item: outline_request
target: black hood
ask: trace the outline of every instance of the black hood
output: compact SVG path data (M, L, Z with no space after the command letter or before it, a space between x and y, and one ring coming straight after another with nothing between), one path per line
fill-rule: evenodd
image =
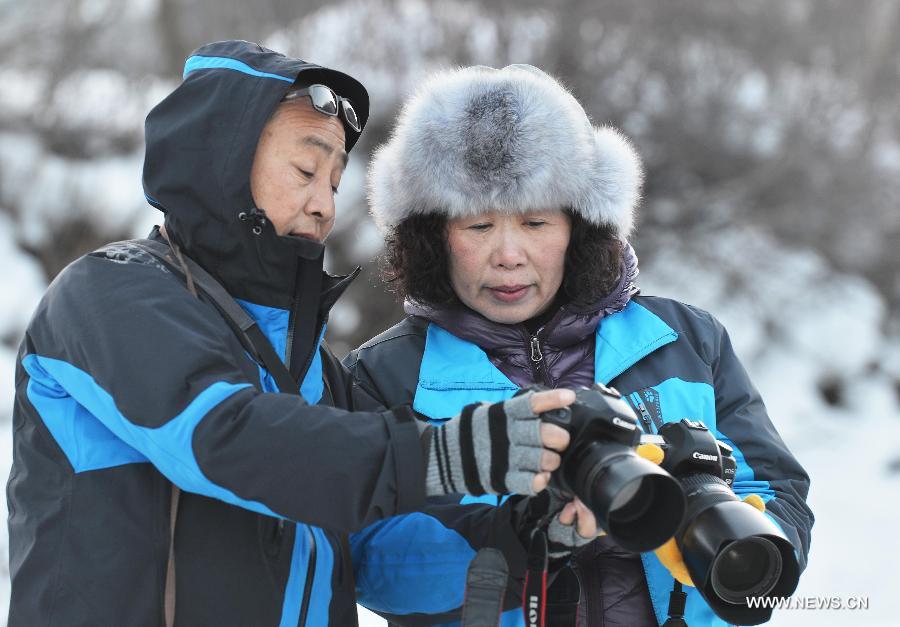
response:
M183 82L148 114L145 125L146 149L143 177L144 193L150 203L165 213L165 224L170 238L223 284L233 296L271 307L290 308L300 275L309 276L312 264L321 269L324 247L316 242L289 236L278 236L268 220L258 235L253 232L254 222L237 217L255 208L250 189L250 172L259 136L269 117L293 83L324 83L352 102L362 126L368 121L369 97L362 83L343 73L285 56L246 41L226 41L206 45L193 52L186 61ZM347 151L351 150L359 136L345 125Z

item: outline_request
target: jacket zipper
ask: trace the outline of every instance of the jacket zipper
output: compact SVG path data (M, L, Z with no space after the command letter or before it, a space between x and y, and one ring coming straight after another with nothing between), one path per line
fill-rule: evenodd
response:
M532 365L536 380L549 387L553 386L548 372L546 368L546 364L541 350L539 336L540 330L534 335L530 337L529 345L531 353L531 357Z
M650 434L654 433L653 422L651 417L646 407L640 399L637 393L633 393L631 396L633 402L636 406L640 413L640 417L646 433Z
M298 282L295 286L288 323L284 363L293 376L292 363L295 359L294 348L295 338L300 309L303 305L303 291L299 283L301 274L298 268ZM315 320L314 333L310 341L310 349L304 360L304 367L298 371L298 386L301 382L318 349L318 342L326 316L320 316L317 311ZM318 309L321 304L321 291L313 300ZM299 394L299 389L295 392Z
M539 338L536 335L531 338L531 358L533 362L537 363L543 360L543 356L540 350Z
M298 627L304 627L306 623L315 575L317 556L317 545L315 536L310 527L303 525L309 537L310 544L306 575L298 623ZM293 357L292 352L296 321L296 310L300 305L300 298L295 298L290 317L285 350L285 364L289 369ZM318 322L310 350L305 360L305 364L302 371L304 377L315 354L318 349L317 341L321 333L323 322ZM302 384L302 380L297 383ZM283 521L278 521L283 525Z
M294 334L295 318L292 311L290 318L289 326L286 339L285 354L285 364L289 370L290 365L293 341Z
M303 525L309 535L310 547L307 567L307 571L302 600L298 627L305 627L308 612L315 573L317 548L315 536L310 527Z
M305 359L304 365L301 372L305 378L309 367L319 347L318 339L321 335L324 321L320 320L317 324L310 350ZM293 339L294 335L295 316L292 314L287 335L287 342L285 350L285 365L290 369L292 354ZM302 384L303 379L299 379L298 384Z
M302 383L308 373L308 370L319 348L319 343L318 341L321 335L323 327L323 322L319 322L316 327L311 346L311 348L305 359L303 367L300 372L302 373L303 377L297 382L302 385Z
M317 558L317 545L315 535L309 526L304 525L310 542L306 576L305 580L298 624L299 627L304 627L307 620L315 573ZM292 353L297 315L297 309L301 306L299 293L293 303L286 340L285 357L285 364L290 371L290 365L294 356ZM324 321L319 321L316 326L310 349L304 361L304 368L300 371L304 378L318 348L318 339L321 333ZM302 385L302 378L297 383Z
M537 329L532 336L526 325L520 325L525 335L529 340L526 346L530 353L535 382L552 388L554 386L541 349L539 335L547 329L554 329L560 320L562 308L560 308L546 324Z

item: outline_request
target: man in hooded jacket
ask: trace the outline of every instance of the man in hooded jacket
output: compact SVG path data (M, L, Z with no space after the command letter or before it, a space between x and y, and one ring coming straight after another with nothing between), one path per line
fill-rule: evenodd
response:
M476 442L460 425L477 432L489 419L481 407L435 428L417 424L409 408L348 413L356 404L348 376L322 342L328 310L353 278L323 274L323 240L333 220L333 194L347 157L368 117L368 96L362 85L348 75L278 54L249 42L233 41L205 45L187 58L183 82L147 116L144 189L148 202L165 213L165 226L145 240L113 243L75 261L53 282L35 313L19 351L14 414L14 462L8 485L11 592L9 625L199 626L204 625L355 625L355 595L346 534L378 519L420 508L426 495L443 494L442 481L455 476L460 490L531 494L545 485L556 454L542 447L565 448L567 435L538 420L538 412L571 403L571 392L494 405L489 424L508 446ZM291 194L306 194L305 214L283 210ZM488 486L470 472L476 461L501 480ZM296 136L271 130L277 125L317 130ZM302 101L286 110L280 103L293 98Z

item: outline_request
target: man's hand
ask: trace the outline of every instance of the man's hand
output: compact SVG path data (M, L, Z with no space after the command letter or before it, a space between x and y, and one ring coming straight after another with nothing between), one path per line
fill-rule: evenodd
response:
M576 399L572 390L557 389L539 392L530 392L500 403L469 405L456 417L437 427L430 428L424 437L430 437L426 483L427 495L466 493L478 496L487 493L533 495L547 487L552 471L559 467L561 453L569 444L569 434L559 426L542 423L539 414L568 406Z
M542 472L535 476L532 485L534 493L540 492L546 488L549 483L552 472L559 468L561 461L560 453L566 449L570 441L570 434L564 429L557 425L541 422L540 427L540 435L543 449L540 468ZM572 390L562 389L557 389L534 393L530 396L532 412L539 414L571 405L575 399L575 394Z

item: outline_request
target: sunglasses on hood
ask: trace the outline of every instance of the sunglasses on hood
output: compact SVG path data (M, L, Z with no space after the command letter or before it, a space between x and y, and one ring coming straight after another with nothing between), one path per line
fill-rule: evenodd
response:
M330 88L321 84L314 84L304 88L290 91L282 100L285 102L308 96L314 109L328 116L341 117L356 133L361 133L361 127L355 111L350 101L338 95Z

